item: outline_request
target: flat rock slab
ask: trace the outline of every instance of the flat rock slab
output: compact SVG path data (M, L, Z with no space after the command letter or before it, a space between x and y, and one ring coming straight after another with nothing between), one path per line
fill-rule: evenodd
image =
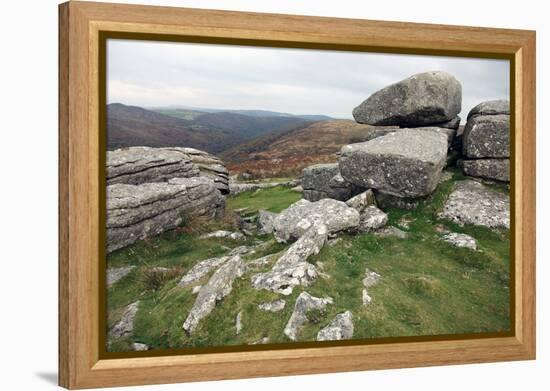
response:
M293 341L296 341L301 327L308 321L307 314L309 310L323 310L327 304L333 304L333 299L329 297L323 298L312 297L308 292L302 292L298 297L295 304L294 310L284 330L284 334Z
M414 129L404 129L366 142L347 145L342 148L339 163L341 175L348 181L360 187L376 189L400 197L418 197L427 195L433 192L438 183L441 172L446 163L448 139L446 133Z
M317 271L314 265L307 262L307 260L310 256L318 253L327 241L328 231L325 225L319 224L309 228L300 238L290 246L276 262L270 271L253 275L251 279L252 286L256 289L266 289L280 294L287 295L291 294L295 286L300 285L308 286L318 275Z
M477 250L477 244L476 240L472 237L468 235L459 233L450 233L443 235L442 240L454 246L468 248L472 250Z
M125 337L129 335L133 332L134 324L134 320L136 315L139 308L139 300L126 307L124 311L120 320L113 326L109 332L109 337L115 339Z
M213 218L219 215L225 207L225 199L216 187L212 180L204 177L194 177L192 178L177 178L171 179L167 182L147 183L136 185L119 183L107 186L107 251L110 252L133 243L138 240L154 236L178 226L186 219L201 216Z
M491 228L510 228L510 204L508 195L491 189L478 182L469 180L455 182L455 187L445 203L443 209L439 214L439 217L451 220L461 225L470 224L484 226Z
M260 309L265 311L274 312L278 312L284 309L286 302L285 300L280 299L275 301L262 303L257 307Z
M194 304L183 325L183 329L189 334L193 332L201 320L210 314L215 307L216 303L231 293L234 280L242 275L246 268L244 263L240 256L236 255L225 263L216 271L205 285L201 287Z
M509 100L492 100L490 101L486 101L479 104L472 108L468 114L467 121L476 116L489 115L498 115L502 114L509 115L510 113Z
M363 212L361 212L359 225L356 228L356 230L363 233L367 233L376 230L385 226L388 221L388 215L377 207L373 205L366 208Z
M211 271L217 268L230 259L230 257L220 257L216 258L212 258L204 260L200 262L195 265L183 276L178 284L179 287L187 287L193 284L201 279L205 276Z
M304 233L312 227L321 225L325 226L329 233L333 233L357 226L359 223L359 212L348 206L343 202L332 199L325 199L315 202L311 202L302 199L281 212L273 221L274 235L277 241L282 242L287 242L288 240L300 238Z
M506 182L510 182L510 164L509 159L477 159L473 160L463 160L462 165L463 171L465 175L482 178Z
M125 267L113 268L108 268L107 271L107 286L109 287L124 277L132 271L135 267L136 266L129 266Z
M329 324L318 332L317 337L317 341L327 341L340 340L351 339L353 336L354 327L353 326L353 319L351 311L346 311L346 312L338 314Z
M387 125L416 126L427 125L449 121L456 117L461 110L462 90L460 82L453 76L447 73L438 71L434 71L414 75L397 83L388 86L378 91L373 94L353 110L353 116L358 123L374 125Z
M482 116L473 116L467 123L464 129L463 140L463 155L468 158L508 158L510 155L510 115L484 115Z

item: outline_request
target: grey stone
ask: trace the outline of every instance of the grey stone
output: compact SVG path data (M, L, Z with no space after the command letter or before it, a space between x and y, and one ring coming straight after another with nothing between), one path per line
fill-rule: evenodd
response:
M448 219L462 225L469 224L485 226L491 228L510 228L510 208L509 195L492 190L482 184L472 180L464 180L455 183L455 188L449 196L444 205L443 209L439 214L440 218Z
M294 310L284 330L284 334L293 341L296 341L301 327L308 321L307 316L307 312L314 309L319 310L324 310L327 304L333 304L333 299L329 297L321 298L314 297L306 292L302 292L298 297L295 304Z
M136 342L135 342L130 346L132 346L132 350L137 351L145 351L149 350L149 346L145 344Z
M177 227L186 219L201 216L214 218L222 213L225 206L225 199L210 179L202 177L170 179L168 182L148 183L137 185L119 183L107 186L106 202L107 216L107 251L110 252L133 243L138 240L148 238Z
M483 102L472 108L468 114L467 121L476 116L494 115L498 115L502 114L509 115L510 113L509 100L492 100Z
M356 210L360 213L364 211L367 207L372 205L376 206L376 200L373 191L369 189L353 197L346 201L346 205Z
M463 171L465 175L507 182L510 182L510 168L509 159L477 159L475 160L463 160L462 165Z
M463 155L468 158L508 158L510 155L510 117L507 115L485 115L483 116L475 116L468 120L464 130L463 139Z
M250 191L258 191L256 190L271 188L279 186L288 186L294 182L290 181L268 182L256 182L246 183L229 180L229 191L231 195L236 195L243 192Z
M377 284L381 277L378 273L372 271L367 268L365 274L365 276L362 282L364 288L362 291L362 305L369 305L372 301L372 297L368 294L368 289Z
M187 155L194 164L198 167L201 176L202 176L212 179L221 194L229 194L229 174L222 160L215 156L203 151L192 148L181 148L172 147L164 149L179 151Z
M376 230L386 225L388 221L388 215L374 205L370 205L360 214L360 221L359 225L355 229L360 232L367 233Z
M330 164L318 164L307 167L302 170L302 179L301 183L303 190L303 197L308 200L314 202L324 198L331 198L344 201L351 197L353 190L353 185L345 180L339 173L338 163Z
M285 300L280 299L275 301L262 303L257 307L260 309L265 311L274 312L278 312L284 309L286 302Z
M218 257L204 260L200 262L195 265L183 276L178 284L179 287L185 287L189 286L193 284L201 279L214 269L217 268L230 259L230 257Z
M342 148L339 164L341 175L348 181L364 188L372 188L401 197L417 197L426 195L433 192L438 182L441 171L445 166L447 151L447 138L446 134L415 129L404 129L367 142L347 145Z
M396 227L392 226L388 226L380 229L375 232L375 235L379 237L396 237L400 239L404 239L408 238L408 233L403 231Z
M228 238L234 240L243 240L246 238L245 237L242 233L238 232L234 232L223 230L220 230L212 232L200 236L200 239L221 238Z
M335 233L349 228L356 227L359 223L359 213L354 209L349 207L343 202L332 199L325 199L315 202L311 202L302 199L281 212L273 221L274 229L274 235L277 241L282 242L298 238L313 226L324 225L328 229L328 233Z
M134 319L136 315L139 308L139 300L127 306L124 311L120 320L113 326L109 332L109 338L115 339L125 337L129 335L133 332L134 324Z
M438 71L433 71L414 75L406 79L386 87L376 92L353 110L353 116L358 123L374 125L396 125L407 126L428 125L448 121L454 118L461 111L462 89L460 82L453 76L447 73Z
M325 341L340 340L351 339L353 336L354 326L353 328L352 314L350 311L346 311L346 312L338 314L329 324L318 332L317 337L317 341Z
M107 286L109 287L111 286L118 281L131 272L135 267L136 266L128 266L126 267L112 268L108 268L107 271Z
M476 240L472 237L468 235L459 233L448 233L442 237L442 240L451 244L457 247L463 247L468 248L472 250L477 250L477 244Z
M445 122L437 123L432 125L442 128L447 128L451 129L456 130L459 128L461 120L461 116L457 116L452 119Z
M253 275L251 279L252 286L256 289L266 289L280 294L287 295L291 294L295 286L300 285L309 285L318 275L317 271L314 265L307 262L307 259L312 255L317 254L326 242L328 233L326 226L320 224L311 227L295 242L290 246L276 262L270 271Z
M236 333L238 336L242 330L243 325L242 324L242 311L241 311L237 314L235 322Z
M376 192L376 198L377 204L380 208L384 209L392 207L407 210L412 210L416 209L421 202L430 196L420 197L399 197L391 194L387 194L383 192Z
M238 254L226 262L216 271L205 285L200 289L195 302L183 325L183 329L189 334L193 332L201 320L210 314L215 307L216 303L231 293L234 280L242 275L245 270L245 264Z
M271 234L274 229L273 225L273 221L278 215L275 213L264 210L260 210L258 213L258 218L256 222L258 235L264 235Z

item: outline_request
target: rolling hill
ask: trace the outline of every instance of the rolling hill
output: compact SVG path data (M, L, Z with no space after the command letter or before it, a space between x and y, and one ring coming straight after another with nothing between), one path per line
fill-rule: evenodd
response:
M243 114L222 112L210 113L182 112L180 116L147 110L140 107L126 105L118 103L108 104L107 111L107 143L108 149L113 149L131 146L150 146L154 147L183 146L196 148L217 154L227 149L246 142L269 133L277 134L288 131L298 126L312 123L298 117L286 117L282 116L268 117L248 116Z
M333 162L337 162L337 154L342 146L351 143L365 141L371 138L374 128L368 125L359 124L351 120L328 120L314 123L276 134L269 134L244 144L239 145L227 150L220 155L227 165L231 173L247 172L256 177L293 176L299 173L301 169L311 164Z

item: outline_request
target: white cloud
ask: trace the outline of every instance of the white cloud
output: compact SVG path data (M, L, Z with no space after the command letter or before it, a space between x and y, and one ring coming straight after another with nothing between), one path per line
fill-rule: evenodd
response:
M416 73L434 70L442 70L453 74L463 84L463 118L474 105L484 100L509 97L509 65L507 61L480 59L369 53L270 48L122 40L110 40L108 44L108 101L148 107L154 106L177 105L234 109L263 109L302 114L324 114L342 118L351 118L351 110L378 89Z

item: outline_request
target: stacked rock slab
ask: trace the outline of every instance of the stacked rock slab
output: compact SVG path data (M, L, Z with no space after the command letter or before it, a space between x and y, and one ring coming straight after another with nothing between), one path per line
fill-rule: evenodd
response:
M463 150L464 160L462 164L463 171L466 175L505 182L509 182L510 131L510 117L509 102L505 100L494 100L480 103L472 109L468 115L463 137Z
M303 189L303 198L312 202L327 198L331 198L342 201L346 201L353 195L355 186L348 182L340 175L338 163L331 164L318 164L303 168L301 184Z
M225 200L221 193L228 189L227 172L220 160L208 153L188 148L166 148L132 147L107 152L106 170L107 194L107 251L110 252L127 246L138 240L147 238L175 228L187 219L199 216L215 217L221 214L225 205Z

